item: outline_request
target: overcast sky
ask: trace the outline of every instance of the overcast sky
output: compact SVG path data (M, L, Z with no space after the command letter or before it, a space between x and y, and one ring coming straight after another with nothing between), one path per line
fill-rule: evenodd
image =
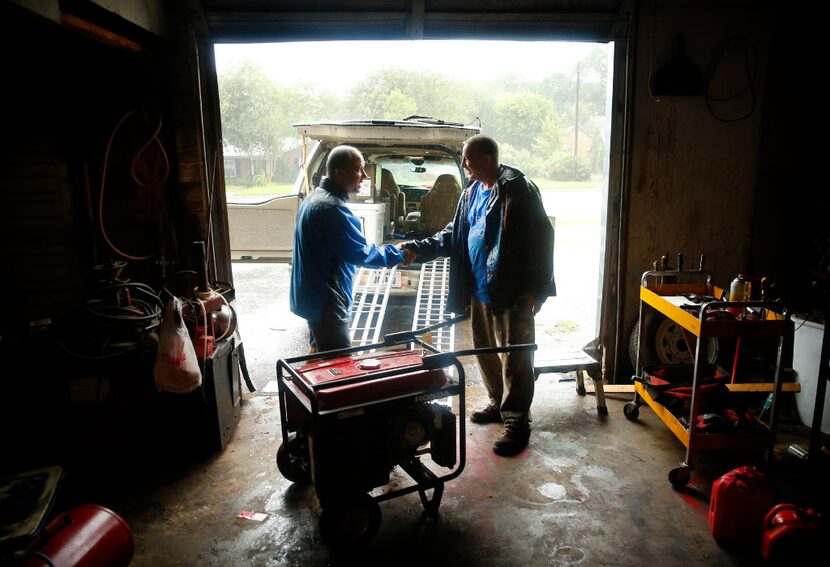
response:
M537 79L552 73L569 71L580 60L586 57L595 44L570 42L468 41L457 40L436 41L366 41L296 42L265 44L224 44L216 46L216 65L220 75L240 62L249 60L261 67L270 78L281 84L294 84L298 82L309 82L334 85L332 91L350 87L375 70L391 66L414 70L427 70L471 80L482 79L510 70L530 79ZM337 57L338 64L330 65L326 63L333 56Z

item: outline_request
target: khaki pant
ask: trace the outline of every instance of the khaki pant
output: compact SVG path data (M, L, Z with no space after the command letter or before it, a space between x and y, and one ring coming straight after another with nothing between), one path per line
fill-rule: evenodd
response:
M512 417L523 419L530 418L530 408L534 393L533 351L522 351L511 353L477 355L484 383L491 401L500 408L503 420ZM472 297L471 324L473 344L475 348L535 343L535 326L531 300L518 300L515 306L494 315L490 303L483 303Z

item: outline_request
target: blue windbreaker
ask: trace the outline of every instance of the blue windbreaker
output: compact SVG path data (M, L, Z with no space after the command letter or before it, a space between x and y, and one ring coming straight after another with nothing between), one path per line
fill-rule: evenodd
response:
M320 187L315 188L300 206L294 238L290 296L290 310L313 324L330 317L350 321L353 282L355 274L355 266L374 267L391 267L403 261L403 255L395 246L388 244L379 247L367 242L361 230L360 221L347 206L347 193L333 180L324 176Z

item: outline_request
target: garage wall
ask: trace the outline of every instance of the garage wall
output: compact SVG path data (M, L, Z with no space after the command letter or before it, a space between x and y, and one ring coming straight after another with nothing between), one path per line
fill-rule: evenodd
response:
M629 163L630 171L625 228L621 280L623 315L620 329L625 341L637 317L640 276L663 254L670 253L670 265L674 268L678 251L685 254L687 267L695 267L701 254L705 255L705 267L714 273L714 284L725 287L738 272L748 272L751 262L752 222L758 176L769 30L767 8L755 2L641 2L637 19ZM714 116L703 96L656 96L650 92L650 78L677 50L677 35L681 32L685 38L685 52L705 76L710 67L716 67L709 89L716 97L740 91L748 81L745 65L745 45L757 74L753 82L754 106L750 90L728 103L712 103L712 110L724 120L752 112L746 119L727 123ZM626 360L620 360L616 382L627 376ZM627 358L627 350L621 347L619 356Z

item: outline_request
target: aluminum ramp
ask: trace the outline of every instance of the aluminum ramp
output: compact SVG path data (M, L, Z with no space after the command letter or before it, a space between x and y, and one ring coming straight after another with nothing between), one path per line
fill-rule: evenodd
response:
M398 267L373 269L360 267L357 271L353 296L352 318L350 328L350 336L353 346L360 346L380 342L380 334L386 310L389 292Z
M412 330L432 325L453 317L454 313L446 311L446 304L449 282L449 258L441 258L422 264L416 300L415 312L413 318ZM432 345L441 351L446 352L454 350L454 338L455 324L431 331L430 336Z

